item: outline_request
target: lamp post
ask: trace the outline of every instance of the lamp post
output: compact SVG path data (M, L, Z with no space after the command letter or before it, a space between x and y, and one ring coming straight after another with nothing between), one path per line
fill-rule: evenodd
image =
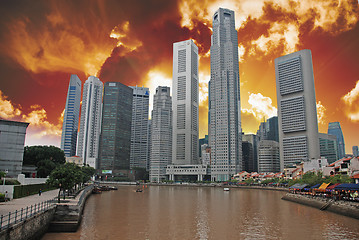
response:
M8 173L8 169L7 169L3 172L5 173L3 181L3 190L5 193L5 177L7 174Z
M60 197L61 187L61 183L59 183L59 188L58 199L58 203L60 203Z

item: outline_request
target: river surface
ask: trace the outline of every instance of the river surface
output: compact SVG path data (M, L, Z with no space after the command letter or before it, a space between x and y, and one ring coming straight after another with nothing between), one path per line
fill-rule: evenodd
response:
M48 233L41 239L46 240L83 239L94 239L98 240L107 239L196 239L309 239L359 239L359 220L347 217L286 201L280 199L286 192L250 189L232 189L228 192L224 192L222 188L216 187L160 186L149 186L141 193L135 193L136 186L119 186L118 191L112 191L90 196L86 202L81 225L76 233Z

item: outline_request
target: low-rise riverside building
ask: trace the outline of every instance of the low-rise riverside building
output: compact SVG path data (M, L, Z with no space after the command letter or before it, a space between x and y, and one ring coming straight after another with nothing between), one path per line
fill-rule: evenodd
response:
M354 157L350 156L352 157L348 157L340 159L323 168L323 176L327 176L339 174L344 174L349 176L353 176L359 173L359 159L358 157Z
M169 180L171 181L175 181L184 177L185 176L190 177L197 176L197 181L203 181L205 176L210 175L209 169L207 165L168 165L166 168L166 175L169 175Z

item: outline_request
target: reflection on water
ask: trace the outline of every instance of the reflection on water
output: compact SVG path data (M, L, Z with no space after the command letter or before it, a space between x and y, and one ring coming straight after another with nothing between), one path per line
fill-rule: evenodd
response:
M229 192L224 192L222 188L204 187L199 188L183 186L174 187L166 186L150 186L141 193L134 192L135 186L120 186L118 190L91 196L87 201L81 225L77 233L48 233L44 236L43 240L70 239L175 239L359 239L359 220L357 220L332 213L281 200L284 192L245 189L233 189Z

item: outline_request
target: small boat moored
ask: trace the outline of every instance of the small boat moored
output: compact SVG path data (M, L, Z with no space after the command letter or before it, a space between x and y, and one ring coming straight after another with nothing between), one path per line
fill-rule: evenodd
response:
M230 191L230 189L228 188L223 188L224 191Z

